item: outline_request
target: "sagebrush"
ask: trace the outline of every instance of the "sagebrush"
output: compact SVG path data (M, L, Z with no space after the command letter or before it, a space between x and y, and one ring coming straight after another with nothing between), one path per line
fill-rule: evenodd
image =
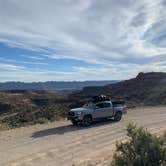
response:
M129 136L129 140L124 143L117 143L116 146L116 151L113 157L113 160L111 164L113 166L165 166L166 164L166 136L161 136L159 137L155 135L153 135L146 130L141 127L138 127L134 124L130 123L127 127L127 135Z

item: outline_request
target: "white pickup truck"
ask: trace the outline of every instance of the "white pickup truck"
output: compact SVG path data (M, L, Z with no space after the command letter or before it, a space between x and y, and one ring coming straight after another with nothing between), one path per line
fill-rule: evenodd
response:
M75 108L70 110L68 114L68 119L69 121L70 119L74 126L75 125L81 122L84 126L89 126L94 121L107 118L114 118L115 121L120 121L122 117L123 114L127 112L126 109L127 108L124 102L125 101L113 101L109 100L107 101L93 102L89 102L84 105L83 107L79 108Z

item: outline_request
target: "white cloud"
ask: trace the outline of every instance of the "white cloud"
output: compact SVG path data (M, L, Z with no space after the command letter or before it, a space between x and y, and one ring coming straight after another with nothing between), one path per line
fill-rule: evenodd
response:
M165 30L166 24L166 5L165 0L142 0L138 1L130 0L63 0L49 0L45 1L37 0L0 0L0 42L7 44L13 47L17 47L27 49L41 51L47 53L46 58L58 59L63 58L80 60L91 63L104 65L102 67L97 69L98 73L102 72L108 74L114 75L116 78L118 75L113 68L108 69L108 66L117 63L116 71L121 71L122 75L119 75L119 80L124 75L128 74L135 75L137 71L143 70L166 71L165 67L161 66L157 58L162 56L165 61L166 59L166 34ZM80 74L89 74L77 67L79 73L71 73L77 76L69 78L73 79L85 79L87 78ZM29 58L41 60L44 57L38 56L39 57L29 56ZM151 62L156 58L157 67ZM91 74L94 75L94 70L90 69ZM64 75L64 79L68 79L68 76ZM95 79L100 79L99 75L94 78ZM136 70L132 67L136 65ZM122 71L120 66L124 66ZM128 72L132 69L132 73ZM139 67L140 63L143 65Z
M0 63L0 70L5 70L14 71L18 71L26 68L23 66L19 66L11 64ZM1 74L0 76L2 76Z
M13 64L22 64L26 65L24 64L37 65L48 65L48 63L44 62L40 62L32 61L34 62L28 61L18 60L8 59L1 57L0 56L0 60L5 63L7 63L4 65L9 65L10 67L10 65L14 66L12 65L16 66L18 66ZM22 66L22 68L27 68L23 66Z
M26 55L20 55L23 57L28 58L34 60L43 60L46 59L42 56L38 56Z
M43 70L38 68L29 70L23 68L19 68L18 66L13 67L5 66L7 68L12 68L11 71L1 71L0 74L0 81L14 81L12 80L19 81L31 82L34 81L48 81L52 80L55 81L59 81L64 80L62 81L81 80L79 81L88 80L122 80L134 77L138 74L137 73L145 71L149 72L154 71L154 70L158 72L165 71L166 69L166 61L162 61L160 62L151 62L149 66L149 64L142 65L134 64L126 63L128 64L114 63L110 64L105 67L100 68L94 67L87 67L73 66L73 71L69 72L65 72L53 70ZM17 70L14 69L17 68Z

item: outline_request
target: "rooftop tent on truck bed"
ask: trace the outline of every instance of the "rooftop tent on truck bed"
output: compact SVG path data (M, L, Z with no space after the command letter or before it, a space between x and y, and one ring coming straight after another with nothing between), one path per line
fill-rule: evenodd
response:
M107 101L111 99L107 96L105 95L99 95L97 96L92 97L91 101L95 103L102 101Z

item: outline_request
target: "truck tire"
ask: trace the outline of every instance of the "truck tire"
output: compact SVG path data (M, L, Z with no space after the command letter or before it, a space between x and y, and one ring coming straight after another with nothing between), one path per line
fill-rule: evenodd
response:
M117 112L114 117L115 122L116 121L120 121L122 117L122 113L121 112Z
M73 125L74 126L78 125L78 122L74 120L71 121Z
M92 119L91 115L85 115L82 122L83 126L90 126L92 123Z

